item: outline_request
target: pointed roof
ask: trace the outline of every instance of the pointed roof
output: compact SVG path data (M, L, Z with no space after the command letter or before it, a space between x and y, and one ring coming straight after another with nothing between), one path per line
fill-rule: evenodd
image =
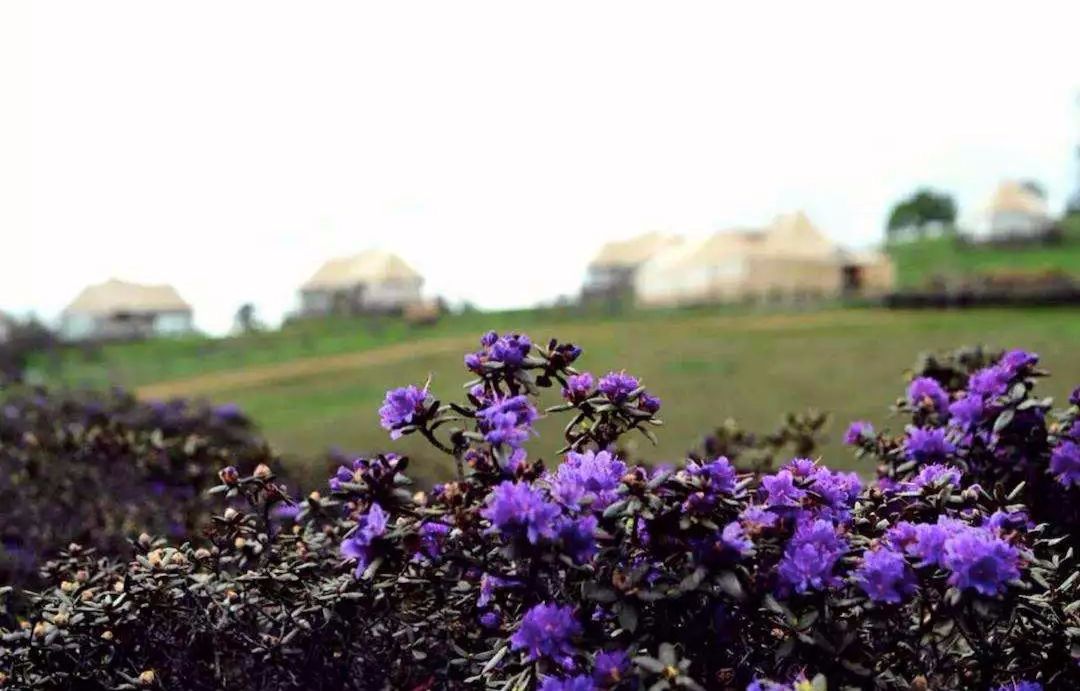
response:
M681 242L681 238L657 232L652 232L626 240L606 243L589 264L593 267L633 267L639 265L665 249Z
M810 220L804 211L799 210L794 212L777 216L766 230L766 240L762 249L769 254L819 258L831 256L836 252L836 247Z
M379 283L391 280L404 281L422 280L421 275L397 255L379 250L368 250L352 256L332 259L324 263L302 286L302 290L320 290L346 288L362 283Z
M64 310L65 314L86 314L101 315L122 312L191 312L191 307L171 285L163 284L150 285L134 283L112 278L104 282L86 287L78 295Z
M1040 216L1047 216L1046 202L1042 197L1018 181L1008 180L1000 183L988 205L987 210L990 214L1004 212L1022 213Z

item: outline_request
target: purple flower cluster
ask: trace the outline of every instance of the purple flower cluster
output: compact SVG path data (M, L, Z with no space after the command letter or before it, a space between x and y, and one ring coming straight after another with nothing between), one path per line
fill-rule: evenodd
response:
M573 639L583 631L571 607L545 603L533 607L525 613L518 628L510 638L512 649L524 652L526 661L545 659L553 661L565 669L575 668Z
M730 495L734 492L736 484L736 470L726 457L721 456L709 462L688 461L682 474L694 490L684 503L684 509L693 513L707 513L713 509L721 495Z
M830 521L822 519L800 521L785 550L777 571L783 590L793 590L798 593L804 593L810 590L820 590L838 585L841 581L834 573L835 567L840 558L847 553L848 545L838 533L836 526Z
M562 391L562 395L567 401L577 403L585 400L591 396L595 384L595 380L592 374L587 372L581 373L572 375L567 378L566 385Z
M485 365L490 364L508 369L518 368L523 364L532 347L532 343L528 336L520 333L510 333L500 336L494 331L489 331L481 339L481 350L465 355L465 364L468 369L477 373L482 373L485 369Z
M508 537L524 537L529 543L536 544L542 539L555 539L558 520L562 512L558 505L550 501L542 490L535 488L524 482L503 481L488 496L485 508L481 511L481 515L490 521L494 529Z
M1050 473L1063 485L1067 487L1074 486L1080 486L1080 444L1070 440L1064 440L1052 450L1049 469Z
M911 382L907 390L907 402L914 409L927 409L942 415L947 412L949 405L949 396L938 381L929 377L918 377Z
M947 462L950 456L956 452L956 446L947 438L947 431L943 428L921 428L909 425L904 447L906 457L919 463L931 464Z
M372 504L367 514L361 517L353 533L341 543L340 551L343 558L349 561L356 560L355 576L359 579L371 563L376 553L378 540L385 535L389 517L377 503Z
M571 451L567 455L565 461L559 465L555 474L548 477L553 496L566 506L575 508L584 503L596 510L602 510L616 500L621 481L627 470L626 464L607 451L594 452L590 450L580 453Z
M849 426L845 432L843 439L843 443L847 445L858 445L862 440L871 439L874 435L874 428L872 424L866 421L853 421Z
M1000 535L1000 526L1008 517L993 519L984 526L972 526L953 518L941 516L936 523L898 523L887 532L886 541L893 549L901 550L919 560L919 566L937 566L949 572L948 583L962 590L970 588L985 596L994 596L1003 592L1010 581L1019 578L1022 559L1022 552Z
M419 423L422 419L431 403L432 399L426 387L422 389L413 385L387 390L383 405L379 410L380 423L383 428L389 431L391 438L396 439L403 435L402 428Z
M539 416L535 408L526 396L520 395L494 401L477 412L480 429L485 435L486 441L495 446L504 445L515 449L520 448L532 433L532 425Z
M903 554L886 547L874 550L868 550L863 553L862 560L854 575L855 581L872 601L895 604L902 602L917 589L914 575Z

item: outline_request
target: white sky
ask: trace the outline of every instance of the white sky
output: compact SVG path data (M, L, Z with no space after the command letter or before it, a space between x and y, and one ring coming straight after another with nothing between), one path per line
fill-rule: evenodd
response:
M921 183L954 191L963 210L980 206L1002 177L1033 177L1048 187L1052 207L1059 210L1074 185L1080 62L1076 48L1080 3L901 2L885 3L497 2L149 2L4 0L0 13L0 308L52 317L86 284L110 277L173 283L195 307L198 325L218 333L228 328L237 305L250 299L270 321L295 305L295 289L325 258L376 246L399 252L427 277L427 292L492 308L525 305L577 291L587 259L604 241L654 229L692 233L767 222L774 214L801 206L836 241L862 246L878 241L889 204Z

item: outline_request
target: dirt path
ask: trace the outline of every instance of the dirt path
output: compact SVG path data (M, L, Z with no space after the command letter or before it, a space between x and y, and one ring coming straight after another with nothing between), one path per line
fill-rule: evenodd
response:
M142 399L166 399L174 397L202 396L296 378L384 365L419 356L439 355L454 352L463 353L476 346L476 336L471 335L425 339L357 352L330 356L302 358L285 362L214 373L138 387L135 393ZM830 310L810 313L694 317L691 322L718 324L735 330L752 331L797 330L843 326L865 326L895 321L900 315L895 312L860 310ZM573 331L574 341L586 343L591 333L612 328L612 323L574 324Z

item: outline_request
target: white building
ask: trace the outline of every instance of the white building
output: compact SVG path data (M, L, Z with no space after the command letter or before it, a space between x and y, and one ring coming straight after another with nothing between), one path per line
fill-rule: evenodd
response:
M103 283L88 286L66 307L61 316L60 335L67 340L124 339L186 334L193 330L193 310L171 285L146 285L111 279Z
M626 240L606 243L588 265L583 292L583 298L614 298L632 295L636 273L643 264L660 252L681 243L681 237L652 232Z
M892 263L885 255L867 253L855 254L843 251L834 244L801 212L778 216L768 227L760 229L734 229L678 244L659 253L640 267L635 280L635 292L639 303L649 306L683 305L746 300L794 299L835 297L846 294L874 295L891 289L894 278Z
M353 256L328 260L300 289L301 314L305 316L317 316L333 314L350 314L400 312L409 306L421 302L422 276L395 254L377 250L369 250Z
M1053 220L1048 212L1045 199L1034 190L1017 181L1006 181L1001 183L981 213L972 222L972 232L979 239L1019 239L1039 237L1053 226Z

